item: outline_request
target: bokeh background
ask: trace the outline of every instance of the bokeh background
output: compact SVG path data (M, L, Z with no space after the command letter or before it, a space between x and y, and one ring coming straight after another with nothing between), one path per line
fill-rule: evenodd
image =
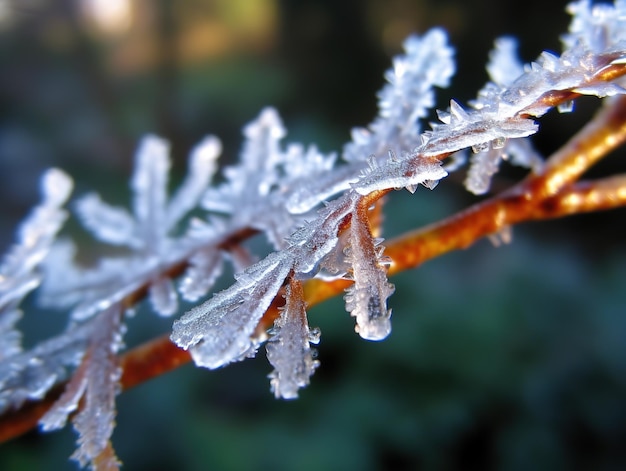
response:
M266 376L271 368L263 356L212 373L187 366L120 395L114 445L127 470L373 470L390 469L617 470L626 467L626 263L624 210L515 227L513 243L496 249L487 241L427 263L418 270L395 277L393 334L381 344L362 341L354 334L352 321L337 298L311 310L311 324L322 328L318 370L298 401L276 401L271 396ZM440 109L453 97L465 103L486 80L484 65L493 40L504 33L519 37L523 59L532 61L542 49L559 50L559 37L568 24L564 1L460 0L0 0L0 251L11 243L16 225L38 199L38 178L44 169L57 165L75 177L78 194L95 188L108 201L126 204L134 150L141 136L154 132L171 140L175 182L184 174L187 152L206 134L216 134L224 141L224 164L238 158L242 126L267 105L278 107L289 133L287 140L316 143L324 151L340 150L352 126L368 124L376 113L376 92L383 84L382 75L407 34L443 25L457 50L458 73L450 89L440 93ZM386 207L385 231L389 237L446 216L478 200L461 189L462 172L443 181L436 190L393 194ZM50 470L77 469L68 459L74 448L74 433L70 428L54 434L33 433L0 446L0 470ZM547 156L589 118L598 100L579 101L576 114L546 116L535 144ZM32 299L23 325L29 344L44 332L62 329L65 313L37 311ZM142 311L131 321L126 343L132 345L167 331L172 322ZM596 176L626 170L618 154L592 173ZM505 187L524 173L506 167L494 186ZM66 229L82 238L76 223Z

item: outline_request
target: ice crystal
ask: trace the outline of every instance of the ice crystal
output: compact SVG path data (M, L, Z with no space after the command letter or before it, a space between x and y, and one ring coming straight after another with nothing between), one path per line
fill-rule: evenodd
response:
M258 342L251 338L256 326L291 270L292 261L286 256L274 254L249 268L237 276L237 282L230 288L215 295L206 302L194 308L174 323L171 339L181 347L189 350L197 365L209 368L217 368L255 353Z
M89 345L81 365L67 385L65 391L40 421L43 430L54 430L64 426L70 414L78 409L80 399L84 400L83 406L72 419L75 428L79 435L78 442L79 447L72 456L82 466L91 463L94 470L104 470L111 466L115 467L119 464L114 454L106 453L110 445L109 441L113 431L115 412L115 397L118 393L121 370L118 365L116 354L121 346L122 327L121 322L122 311L119 305L114 305L95 319L91 325L92 329ZM104 451L107 455L107 460L98 459Z
M486 67L490 78L493 83L500 86L510 86L517 78L523 74L524 70L523 66L517 54L517 41L511 37L502 37L496 41L494 49L490 55L490 60Z
M346 292L345 298L347 311L356 318L356 331L362 338L370 340L381 340L388 336L391 330L391 310L387 308L386 300L394 291L393 285L388 282L386 274L388 261L382 254L383 248L380 244L380 240L375 241L372 237L367 223L360 211L356 211L352 217L349 240L348 261L351 265L350 278L355 282Z
M62 208L71 193L73 184L71 179L60 170L51 169L42 176L42 202L36 207L22 224L18 232L18 242L3 259L0 265L0 360L21 352L21 334L14 327L22 315L18 307L23 298L40 284L41 278L38 268L49 252L57 233L67 217L66 213Z
M344 147L343 158L348 161L361 161L373 156L385 155L389 149L409 152L421 144L419 120L427 116L434 104L434 87L447 87L455 69L452 57L454 51L447 44L447 37L444 31L436 28L431 30L421 37L412 34L404 43L405 54L394 58L393 67L386 72L385 77L388 83L379 93L379 116L366 128L356 128L352 130L352 141Z
M258 117L244 128L244 144L238 165L228 167L224 170L225 182L217 187L208 189L203 200L203 207L210 211L228 215L228 223L233 230L244 227L251 227L264 232L276 249L284 248L284 240L301 221L288 211L285 201L305 188L320 175L326 174L333 167L336 158L335 154L324 155L314 146L305 147L294 142L283 149L281 142L286 135L286 130L278 113L274 108L268 107L263 110ZM305 213L321 202L319 194L315 196L313 201L302 201L305 196L301 194L297 203L291 205L296 209L295 213ZM341 191L346 185L345 183L332 192ZM257 217L260 213L265 214L264 218Z
M276 320L269 340L266 345L267 357L275 369L269 376L271 380L271 388L277 398L292 399L297 398L299 389L309 384L310 377L320 363L314 359L314 351L310 348L311 343L317 344L319 340L319 331L309 329L305 308L304 295L301 282L294 279L287 287L285 297L285 305L282 309L280 317Z
M49 339L39 344L35 348L7 357L0 362L0 411L5 411L10 408L18 408L24 401L42 399L51 387L67 378L69 369L75 367L81 360L91 331L89 325L83 325L69 329L61 335Z
M170 282L158 275L159 267L174 263L178 259L184 259L197 242L190 239L177 237L180 223L187 213L196 207L216 169L216 160L222 148L216 137L207 137L191 152L188 176L169 202L167 196L168 173L170 165L167 142L154 136L148 136L142 141L136 156L135 170L131 184L133 192L133 214L124 208L109 206L96 194L89 194L80 199L76 206L81 222L98 239L108 244L124 246L131 252L127 255L114 258L102 258L97 266L91 269L78 268L72 261L75 250L69 241L56 246L47 265L48 273L41 301L46 305L61 307L74 306L73 317L77 320L85 319L121 300L128 294L144 284L151 285L150 293L155 310L162 315L170 315L176 312L176 298Z
M407 156L400 159L391 158L383 165L379 165L376 160L370 160L370 166L368 170L364 171L359 180L352 185L355 191L362 195L368 194L374 191L392 188L406 188L413 193L417 184L423 184L426 186L432 186L432 182L437 181L446 176L447 172L443 169L440 160L424 158L413 158Z

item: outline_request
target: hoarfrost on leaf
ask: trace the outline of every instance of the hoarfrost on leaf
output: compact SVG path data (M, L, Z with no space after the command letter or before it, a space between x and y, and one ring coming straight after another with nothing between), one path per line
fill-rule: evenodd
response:
M346 309L356 320L356 332L363 338L369 340L381 340L387 337L391 330L391 310L387 308L387 299L394 291L393 285L389 283L386 275L388 260L382 255L384 247L380 244L381 240L374 240L371 235L367 221L359 211L354 211L352 218L349 241L348 260L352 267L349 273L349 277L354 280L354 285L348 288L345 295Z
M453 50L447 43L447 36L443 30L434 28L421 37L412 34L404 43L405 54L393 59L393 68L386 72L385 77L388 83L379 93L379 115L366 129L356 128L352 130L352 141L344 147L343 158L348 161L362 161L373 155L377 157L385 154L391 145L393 151L411 151L421 143L420 133L421 129L419 120L427 116L435 101L434 87L447 87L454 72Z
M299 280L291 280L286 289L285 304L281 311L281 315L276 320L269 339L266 345L267 357L269 361L275 369L269 376L271 380L271 389L277 398L294 399L298 397L298 390L308 385L312 374L320 363L314 359L314 351L310 348L311 343L319 343L319 333L309 329L305 308L304 296L302 284Z
M179 285L179 290L184 299L191 302L196 301L207 294L215 282L217 278L221 275L223 266L223 255L221 251L212 248L207 250L201 250L194 254L189 261L189 266Z
M464 183L467 190L477 195L486 193L489 189L492 176L498 171L502 153L501 149L488 148L472 155L471 164Z
M91 324L92 329L87 350L80 366L68 383L65 391L39 422L44 430L52 430L64 426L69 415L78 408L80 399L84 400L82 407L72 418L73 425L78 434L78 448L72 456L81 466L92 465L93 469L117 469L119 462L111 450L110 439L114 428L115 410L115 397L119 391L119 382L121 374L116 355L122 344L123 327L121 323L122 311L120 305L114 305L97 316ZM102 460L103 452L106 460Z
M4 257L0 266L0 360L21 352L21 333L14 328L22 315L17 306L25 296L40 284L41 278L38 268L48 254L58 232L61 228L67 216L66 211L62 209L72 190L73 184L71 178L58 169L50 169L43 176L41 181L42 193L42 201L23 222L18 231L18 241Z
M15 354L0 361L0 412L19 407L24 401L41 399L48 391L52 387L67 378L69 369L74 367L81 361L91 330L90 324L83 324L69 329L61 335L51 338L39 344L31 350Z
M361 195L366 195L374 191L395 188L406 188L413 192L418 184L423 184L426 186L432 186L432 182L438 181L448 175L443 168L439 160L423 157L419 155L404 157L400 159L390 158L386 162L380 164L375 160L371 159L369 169L364 172L357 182L352 184L352 188Z
M510 86L517 78L523 74L524 70L523 65L519 59L517 53L517 41L511 37L503 37L496 40L494 49L490 55L490 60L487 66L487 70L492 81L499 86Z
M196 365L214 369L254 354L259 341L252 338L256 326L283 284L293 266L293 260L284 252L272 254L238 275L236 283L226 290L217 293L207 301L189 311L174 323L171 337L172 341L182 348L189 349Z
M168 174L170 167L167 142L155 136L146 136L140 144L135 159L135 169L131 184L133 195L132 203L133 213L123 208L108 205L96 194L89 194L78 201L77 210L82 223L97 239L110 244L128 247L129 253L114 257L103 257L95 268L85 269L75 266L73 261L75 249L68 241L55 247L50 261L46 264L47 274L41 298L43 304L55 307L69 307L74 305L73 319L83 320L121 300L142 285L149 286L154 307L161 316L175 313L177 303L171 283L160 275L162 268L182 261L207 240L178 236L180 221L197 206L217 167L216 160L222 148L218 139L212 136L206 138L191 152L188 175L169 202L167 196Z

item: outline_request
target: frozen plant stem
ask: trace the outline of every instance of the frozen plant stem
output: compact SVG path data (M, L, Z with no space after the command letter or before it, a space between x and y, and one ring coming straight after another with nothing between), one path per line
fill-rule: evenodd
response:
M451 216L433 225L401 235L387 242L385 253L391 260L389 271L390 275L414 268L429 260L454 250L465 248L482 238L502 229L502 225L513 225L532 220L557 218L578 213L605 210L626 205L626 175L610 177L598 181L576 182L579 177L594 164L623 144L626 139L626 97L620 97L599 111L596 116L565 145L547 160L544 171L540 174L531 174L527 179L503 193ZM120 382L123 390L130 388L175 369L191 361L189 353L173 344L166 334L121 354L120 365L123 371ZM18 411L5 413L0 420L0 442L16 437L34 428L39 420L56 400L62 391L61 385L53 390L41 401L27 404ZM304 298L309 308L345 291L352 282L344 280L327 281L314 279L304 282ZM279 315L278 307L284 302L279 295L260 321L258 331L266 330ZM369 207L387 192L379 192L362 199L361 208ZM136 296L132 302L138 302L142 296Z
M287 132L276 110L267 107L245 128L240 163L223 169L223 178L213 182L222 143L214 136L207 137L191 153L188 175L175 193L169 196L168 174L170 163L167 141L155 136L145 137L137 152L130 209L112 206L93 193L81 198L76 205L80 221L99 241L123 248L121 257L105 257L88 270L74 263L76 248L70 240L54 240L65 217L64 205L72 180L57 171L47 175L43 202L29 219L14 250L0 266L0 339L0 400L0 440L6 440L40 424L45 431L63 426L70 418L79 434L76 460L97 470L119 467L111 443L117 393L193 360L198 367L217 368L255 355L264 342L273 371L269 376L271 389L278 398L294 399L319 365L310 344L318 342L319 330L309 328L307 308L344 291L346 309L355 319L355 329L365 340L383 340L392 329L387 301L394 289L387 276L415 267L436 256L468 246L486 235L506 240L511 226L522 222L626 206L626 174L590 181L579 181L586 170L626 140L626 0L617 0L614 6L595 6L583 0L569 6L574 17L560 56L545 52L531 65L523 66L516 56L514 40L499 40L487 66L491 79L467 109L452 99L448 110L438 112L439 121L423 132L421 122L434 104L434 87L446 87L454 71L452 52L442 29L406 39L404 55L395 58L379 96L379 114L369 126L353 130L353 139L343 149L341 166L336 166L337 154L321 154L315 146L281 143ZM380 233L381 199L392 190L406 189L412 193L421 185L433 189L471 149L473 153L465 187L474 193L485 194L502 158L531 169L527 179L505 191L437 223L383 243ZM558 152L545 162L533 149L529 137L539 130L537 120L550 110L572 111L571 103L584 94L606 99L604 108ZM69 328L25 352L16 325L22 314L18 303L41 283L41 303L70 311ZM170 339L162 337L120 355L125 314L145 298L162 317L176 314L179 298L196 304L174 322ZM264 234L274 250L258 261L241 243L256 234ZM210 292L226 261L235 264L234 284L198 304Z

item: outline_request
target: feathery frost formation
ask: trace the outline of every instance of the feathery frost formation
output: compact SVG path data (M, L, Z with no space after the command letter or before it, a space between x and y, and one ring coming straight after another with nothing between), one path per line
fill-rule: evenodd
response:
M486 193L502 159L537 170L543 163L527 139L539 129L535 120L554 106L545 96L586 94L604 97L624 93L623 82L602 73L626 62L626 0L617 0L614 5L593 5L588 1L575 2L567 10L574 16L560 56L545 52L531 65L520 64L514 38L498 39L486 68L490 79L467 108L452 100L447 111L438 112L439 121L426 131L421 130L435 103L435 87L447 87L454 72L453 52L442 29L434 29L420 37L411 35L404 44L405 54L395 58L379 96L379 114L369 126L352 130L352 141L344 146L340 165L335 154L323 154L314 146L283 142L287 132L276 110L267 107L246 128L239 163L223 169L223 179L213 184L222 143L209 135L191 152L188 174L174 194L168 197L169 150L166 141L150 135L140 143L131 184L131 210L110 205L94 192L79 198L74 207L80 222L99 241L119 248L117 256L102 257L93 267L82 267L74 261L77 249L70 239L54 240L66 217L63 206L72 188L71 180L56 169L43 176L44 199L23 224L17 242L0 266L0 411L18 407L25 401L41 399L50 389L73 373L62 395L40 422L45 431L62 427L70 416L79 435L76 460L95 469L116 469L119 465L110 443L121 373L115 356L122 347L123 317L139 295L146 292L157 315L170 316L179 311L179 297L194 304L209 293L227 260L236 267L235 283L187 312L174 322L171 340L190 352L197 365L214 369L254 355L264 341L271 366L270 385L277 398L294 399L319 365L311 344L319 343L319 329L309 327L302 283L312 277L343 278L353 282L344 295L346 310L355 318L355 331L366 340L382 340L391 332L391 312L386 302L395 289L386 276L392 260L384 256L383 240L372 229L368 213L373 200L367 197L403 187L413 193L420 184L431 189L453 168L442 160L460 161L467 152L472 153L465 186L474 193ZM25 352L16 325L21 316L19 304L38 285L41 305L70 310L67 330ZM256 233L263 233L276 252L257 260L240 242ZM282 306L273 327L264 332L258 325L274 300ZM567 103L559 111L570 111Z

